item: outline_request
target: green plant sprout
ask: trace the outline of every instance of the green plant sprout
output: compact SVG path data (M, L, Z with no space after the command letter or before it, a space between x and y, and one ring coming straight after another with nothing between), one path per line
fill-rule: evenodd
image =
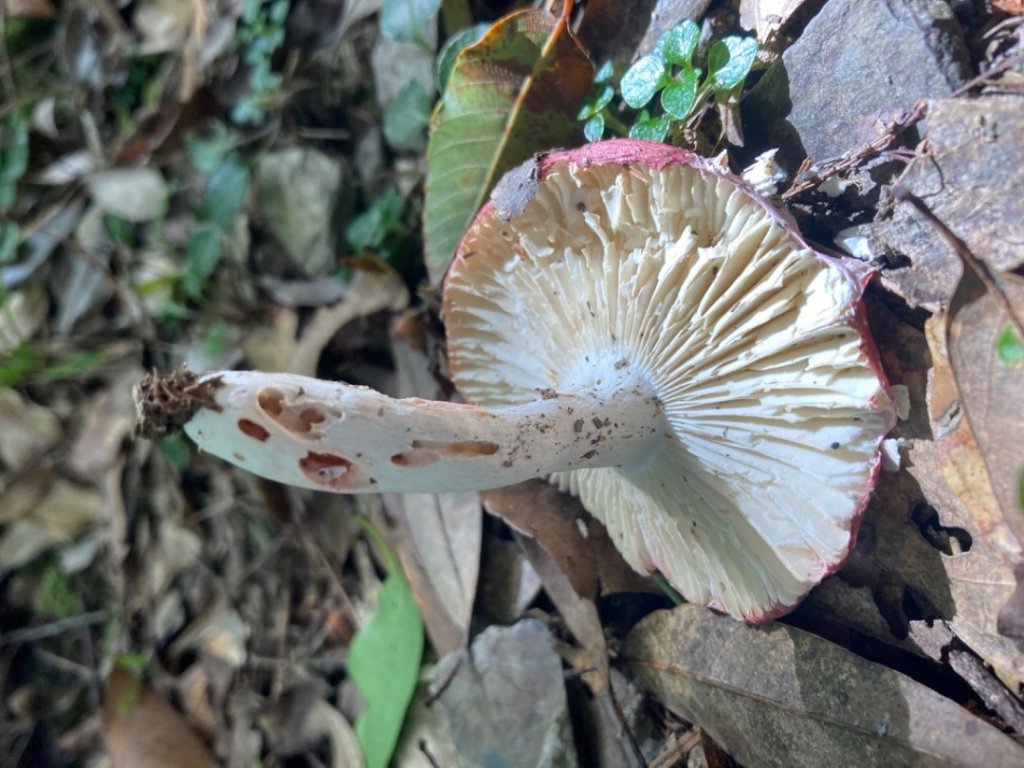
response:
M266 4L261 0L246 0L245 8L240 23L235 41L242 54L242 58L249 71L249 91L231 110L231 119L238 124L258 124L263 122L265 106L281 86L281 76L272 69L272 56L285 40L285 25L291 0L276 0Z
M608 129L619 135L664 142L675 123L685 124L701 112L709 99L724 103L741 88L754 63L758 48L757 39L731 36L714 43L708 52L706 63L707 74L694 62L701 30L694 21L688 20L662 34L651 52L638 60L622 75L618 88L622 103L635 113L630 125L618 117L619 110L611 108L616 93L612 63L608 62L596 73L594 90L581 107L577 118L584 121L584 136L591 142L601 140ZM659 95L660 111L649 107L654 97Z

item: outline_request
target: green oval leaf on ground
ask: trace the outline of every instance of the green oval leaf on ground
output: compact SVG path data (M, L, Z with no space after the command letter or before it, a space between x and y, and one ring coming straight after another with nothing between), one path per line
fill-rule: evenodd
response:
M700 70L684 69L676 80L661 92L661 103L666 113L677 120L683 120L688 116L696 101L698 86L700 75Z
M662 115L655 118L642 119L637 122L629 129L629 138L644 139L659 142L663 142L667 136L671 123L671 117L668 115Z
M729 36L715 43L710 50L708 56L709 80L713 91L727 91L741 84L746 77L754 63L758 48L757 39Z
M441 5L441 0L384 0L380 13L380 26L384 34L393 39L404 42L422 42L424 30L437 14Z
M665 32L656 44L666 62L671 64L688 67L695 51L700 38L700 29L694 21L686 20L681 24Z
M640 59L630 67L624 75L620 84L620 89L623 100L632 108L637 109L644 107L656 93L665 72L665 61L658 54L651 54Z
M580 104L590 90L594 72L590 59L569 30L566 16L557 19L544 11L528 10L513 13L496 22L480 41L459 53L445 92L433 115L427 154L428 169L424 215L424 232L427 267L432 280L439 281L464 231L501 175L541 150L578 143L582 128L575 118Z
M597 114L589 118L584 125L584 134L587 141L590 142L598 141L603 137L605 126L605 121L603 115Z
M360 524L384 555L387 562L388 575L378 593L376 615L356 633L349 647L348 672L356 684L366 706L355 723L355 731L368 768L386 768L389 764L418 678L424 643L422 619L397 558L379 533L366 521L359 519Z
M1007 323L999 334L996 344L996 356L999 363L1007 368L1024 366L1024 345L1011 324Z

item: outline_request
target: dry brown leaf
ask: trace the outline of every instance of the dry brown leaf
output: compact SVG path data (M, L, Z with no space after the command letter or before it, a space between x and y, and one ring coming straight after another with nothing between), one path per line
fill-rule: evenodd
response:
M803 766L861 766L870 765L903 766L985 765L989 768L1019 766L1024 760L1024 747L949 700L894 670L866 661L843 648L800 630L772 622L755 628L688 604L655 613L638 623L627 639L622 654L640 681L673 711L704 728L733 758L745 765L798 767Z
M132 672L116 667L108 679L103 700L103 731L109 757L113 768L214 768L219 764L180 714L158 694L136 679Z
M132 432L136 421L131 388L142 378L143 370L132 366L122 370L107 387L80 408L83 415L81 426L68 454L68 465L81 476L97 479L120 458L123 440Z
M601 594L655 591L651 581L632 570L623 560L611 541L604 526L592 518L574 497L560 492L552 485L542 480L535 480L482 493L485 509L519 531L537 540L553 557L581 597L594 598Z
M56 13L53 3L49 0L4 0L3 8L5 13L13 17L19 17L43 19L53 19Z
M54 547L72 543L88 529L102 520L104 511L101 496L92 488L57 479L50 487L45 497L25 516L13 522L5 531L0 541L0 573L24 565L40 554Z
M617 717L618 707L614 701L608 661L609 653L603 627L593 600L579 596L552 556L534 539L518 534L519 543L543 582L545 590L579 646L563 649L562 653L578 673L597 701L596 713L602 730L610 734L606 747L615 746L616 754L607 756L609 765L626 766L643 766L643 759L624 723Z
M993 7L1004 12L1014 14L1024 14L1024 0L992 0Z
M47 409L35 404L12 388L0 388L0 434L3 438L0 442L0 466L8 473L13 474L24 468L29 461L40 456L54 446L61 437L62 429L59 418Z
M510 627L489 627L476 637L466 657L464 651L446 657L434 668L438 678L451 678L438 699L447 712L453 740L461 760L467 766L502 765L508 768L538 768L542 766L577 764L560 658L554 648L554 640L546 627L536 620L525 619ZM450 674L451 664L457 665L454 674Z
M740 23L744 29L755 30L759 42L764 43L784 27L791 17L798 12L806 0L740 0Z
M949 362L959 395L959 399L978 449L972 456L975 463L981 461L983 466L974 468L976 472L987 471L992 491L1002 513L1002 518L1014 532L1019 543L1024 541L1024 511L1018 507L1018 480L1024 473L1024 452L1021 448L1024 429L1024 368L1002 364L997 358L997 343L1009 320L1000 302L990 291L976 290L967 295L971 281L966 277L956 297L965 299L952 308L947 333ZM1010 272L997 276L999 286L1017 317L1024 317L1024 280ZM973 500L961 497L969 507L974 507Z

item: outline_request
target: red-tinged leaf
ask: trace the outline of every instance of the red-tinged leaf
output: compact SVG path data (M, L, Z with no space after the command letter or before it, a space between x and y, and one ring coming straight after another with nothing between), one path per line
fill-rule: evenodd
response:
M428 168L424 221L427 266L432 280L440 280L466 227L501 175L541 150L580 142L581 126L575 116L592 83L594 71L589 58L567 26L571 3L567 1L561 17L557 18L542 10L515 11L495 23L479 42L463 50L457 58L444 95L433 116L427 156Z

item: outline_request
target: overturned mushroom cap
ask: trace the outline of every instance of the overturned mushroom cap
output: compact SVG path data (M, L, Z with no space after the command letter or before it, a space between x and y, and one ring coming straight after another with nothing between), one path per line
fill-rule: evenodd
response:
M858 521L877 476L881 440L894 423L894 412L864 320L861 293L868 276L808 248L791 221L736 178L689 152L643 141L615 140L540 156L506 178L463 239L445 280L443 307L451 368L458 390L474 405L511 406L537 401L539 392L562 393L592 375L596 387L609 370L628 372L657 398L663 413L661 441L621 465L556 472L552 478L603 521L626 560L640 572L659 571L688 599L755 622L786 612L817 582L840 567L852 548Z

